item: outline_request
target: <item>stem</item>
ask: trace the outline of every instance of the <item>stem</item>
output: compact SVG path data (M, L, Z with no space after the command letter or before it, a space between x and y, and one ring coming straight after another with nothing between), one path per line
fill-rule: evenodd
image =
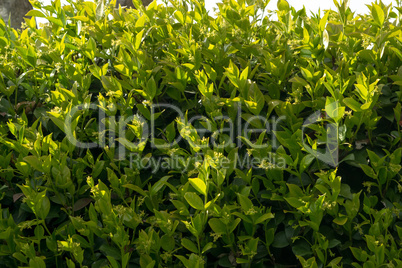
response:
M14 106L14 110L17 114L16 108L18 103L18 85L16 85L15 94ZM10 103L11 105L11 102Z
M363 114L359 119L359 124L357 126L356 130L354 134L351 138L351 143L353 143L356 138L357 134L360 129L362 122Z
M49 230L45 222L45 219L44 221L43 219L42 224L44 228L50 237L51 235L52 237L52 234Z
M197 237L197 242L198 250L200 257L202 255L200 245L199 237Z
M368 136L370 145L373 146L372 139L372 131L370 128L368 131Z
M383 193L382 186L378 177L376 179L378 184L378 188L382 199L384 199L384 194Z
M302 188L304 193L305 192L306 192L304 185L302 180L301 175L302 174L298 173L298 177Z
M89 237L88 235L88 239L89 241L91 246L90 248L92 256L92 260L95 260L94 249L94 238L93 233L91 230Z

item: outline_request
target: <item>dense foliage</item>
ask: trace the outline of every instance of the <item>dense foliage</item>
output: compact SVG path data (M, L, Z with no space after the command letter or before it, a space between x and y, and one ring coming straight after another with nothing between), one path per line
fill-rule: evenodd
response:
M21 33L0 23L0 267L9 267L219 267L402 267L402 213L401 147L402 53L401 8L388 6L378 2L369 6L370 14L357 15L348 8L346 3L336 3L338 10L309 15L304 10L295 10L284 0L278 1L278 11L266 11L268 0L224 0L215 15L207 13L202 0L174 0L158 5L154 2L145 9L138 0L135 9L124 10L90 2L72 1L64 7L56 0L49 7L32 0L37 9L28 15L47 18L50 23L38 29L33 17Z

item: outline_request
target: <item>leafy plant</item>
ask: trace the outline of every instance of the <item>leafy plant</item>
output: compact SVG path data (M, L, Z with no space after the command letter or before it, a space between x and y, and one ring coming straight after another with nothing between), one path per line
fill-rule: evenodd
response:
M350 10L347 1L334 3L338 9L308 16L305 9L296 10L284 0L279 0L275 11L267 10L268 0L223 0L214 16L205 10L204 1L193 0L154 2L145 8L139 1L132 1L137 9L114 9L115 1L107 5L84 1L71 1L63 6L56 0L46 6L32 0L35 8L22 31L9 28L0 20L0 253L0 266L9 267L296 267L399 267L401 263L401 154L402 48L400 15L402 7L375 2L369 6L370 13L358 15ZM44 17L50 22L37 28L35 17Z

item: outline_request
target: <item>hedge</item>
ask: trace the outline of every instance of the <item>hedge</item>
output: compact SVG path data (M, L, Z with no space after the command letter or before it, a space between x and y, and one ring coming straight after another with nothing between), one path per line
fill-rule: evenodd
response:
M361 15L351 11L346 2L335 2L337 9L309 15L305 9L296 10L284 0L279 0L276 11L267 11L268 0L223 0L215 14L207 11L202 0L164 1L163 5L154 2L145 8L135 0L136 9L114 9L114 1L109 5L70 0L64 7L57 0L47 7L33 0L35 8L22 31L10 28L0 20L0 257L1 267L355 267L402 267L401 134L402 53L401 8L384 5L381 1L368 5L370 13ZM35 17L46 17L50 23L37 28Z

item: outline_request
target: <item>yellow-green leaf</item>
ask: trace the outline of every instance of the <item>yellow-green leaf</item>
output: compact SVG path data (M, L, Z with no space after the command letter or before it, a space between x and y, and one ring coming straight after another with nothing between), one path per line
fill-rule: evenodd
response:
M338 225L344 225L347 221L347 217L338 217L334 219L333 222L337 224Z
M206 188L206 184L201 179L197 178L192 178L188 180L191 184L197 191L206 196L207 195Z
M189 204L194 208L198 210L204 210L204 204L201 198L196 194L192 192L188 192L186 193L185 193L184 197Z
M30 10L26 15L28 18L29 16L36 17L40 17L44 18L47 16L45 15L40 11L38 10Z
M278 10L283 11L288 11L289 9L289 5L287 1L285 0L280 0L277 2L277 6Z
M382 9L379 5L374 4L372 7L372 15L374 19L374 20L379 27L383 27L382 26L384 22L384 13Z

